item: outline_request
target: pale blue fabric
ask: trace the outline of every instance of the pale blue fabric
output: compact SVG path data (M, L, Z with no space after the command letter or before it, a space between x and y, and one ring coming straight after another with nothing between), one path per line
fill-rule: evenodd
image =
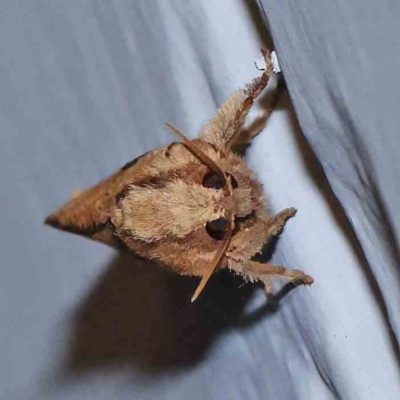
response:
M359 259L360 279L353 279L349 264L332 266L340 280L331 289L336 296L348 302L347 313L354 313L349 329L358 346L343 344L335 354L336 360L325 367L340 398L380 398L399 399L400 281L400 217L398 211L400 200L399 174L400 160L398 153L400 146L399 125L400 86L398 76L400 68L400 4L396 1L335 1L287 0L281 1L259 0L267 18L294 105L305 136L312 147L346 216L354 230L351 235L357 238L353 245ZM343 323L347 318L345 309L341 311L336 307L325 312L341 313L336 322L343 332ZM356 296L356 288L361 286L362 278L366 285L364 291L368 294L369 304ZM378 349L376 333L379 328L388 346ZM366 315L373 308L375 317ZM333 282L324 282L325 287L332 286ZM366 328L366 319L372 327Z

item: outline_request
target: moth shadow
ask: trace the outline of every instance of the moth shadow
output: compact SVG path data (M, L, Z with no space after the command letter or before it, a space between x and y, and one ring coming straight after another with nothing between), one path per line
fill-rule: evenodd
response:
M245 284L241 277L236 277L228 271L221 271L213 276L205 290L196 302L191 305L190 298L198 283L197 279L181 277L169 272L152 263L127 254L119 254L110 264L95 286L74 313L72 339L63 370L63 376L80 374L95 369L108 367L135 366L151 374L166 372L195 365L205 358L208 351L217 338L229 329L249 327L267 315L274 312L282 292L251 313L246 313L246 306L259 286L252 284Z

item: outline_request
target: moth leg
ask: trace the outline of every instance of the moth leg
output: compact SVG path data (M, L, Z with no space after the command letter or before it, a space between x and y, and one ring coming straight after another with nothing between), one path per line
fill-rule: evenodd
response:
M314 281L312 277L299 270L294 270L286 268L285 267L269 263L261 263L249 260L245 264L243 268L243 273L247 276L252 280L259 280L264 281L265 278L268 278L272 275L278 275L282 276L287 277L292 281L297 283L308 284L312 284ZM269 284L266 285L266 291L270 290L269 288Z
M201 132L199 138L213 144L222 150L228 151L237 141L241 128L242 128L248 113L254 102L261 93L268 83L270 78L273 73L273 68L269 50L263 51L266 63L266 68L261 76L252 80L244 89L234 92L222 106Z
M287 221L296 214L296 210L293 208L287 208L280 212L272 218L267 219L264 213L258 212L254 218L243 225L237 233L232 238L226 254L228 258L239 262L242 260L244 261L249 259L260 252L264 246L268 244L273 237L279 235L282 231Z
M269 118L274 110L275 110L281 94L282 92L282 86L278 84L275 90L271 91L271 96L269 100L268 106L264 108L263 112L252 121L248 125L244 127L238 132L234 145L249 145L254 138L263 130L266 125Z
M244 226L232 239L230 245L226 254L229 268L251 281L261 280L265 286L265 290L268 295L272 295L272 287L271 276L276 275L285 276L296 282L307 284L311 284L313 279L301 271L289 269L269 263L261 263L251 260L252 257L260 252L265 245L275 236L279 235L282 231L287 221L296 214L295 208L287 208L268 220L262 213L252 221L252 225L248 227Z
M282 232L285 225L287 221L297 213L297 210L294 208L287 208L280 212L276 215L267 221L268 227L268 233L270 237L280 235Z

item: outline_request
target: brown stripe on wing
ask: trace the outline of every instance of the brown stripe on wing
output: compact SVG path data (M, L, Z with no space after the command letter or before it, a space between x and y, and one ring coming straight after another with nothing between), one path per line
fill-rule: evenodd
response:
M45 223L59 229L78 234L101 241L114 247L118 244L113 237L114 230L112 224L107 225L119 199L123 197L129 185L160 184L164 181L178 179L187 180L200 184L207 168L203 165L180 143L176 143L159 148L145 154L128 163L111 176L97 184L83 191L46 218ZM212 147L206 142L198 144L206 148Z
M119 243L113 237L113 226L108 222L116 203L116 199L118 195L127 184L131 184L138 180L143 179L143 167L149 160L152 156L153 151L139 157L126 165L108 178L93 186L83 191L75 196L60 208L45 219L45 223L59 229L89 237L90 238L101 241L114 247Z

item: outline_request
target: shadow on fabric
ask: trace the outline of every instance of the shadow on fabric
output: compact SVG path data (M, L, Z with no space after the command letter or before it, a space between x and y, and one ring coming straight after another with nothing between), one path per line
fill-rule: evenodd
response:
M73 336L62 373L64 378L100 368L132 365L152 374L156 373L171 372L198 364L206 355L213 342L226 331L233 328L245 328L277 310L280 299L293 289L295 285L287 284L271 299L266 300L263 306L248 314L245 309L258 286L257 284L244 284L244 280L225 270L215 274L202 294L195 303L190 304L190 298L198 283L197 279L178 276L156 265L128 254L121 254L116 257L107 268L104 274L76 311L73 320Z

